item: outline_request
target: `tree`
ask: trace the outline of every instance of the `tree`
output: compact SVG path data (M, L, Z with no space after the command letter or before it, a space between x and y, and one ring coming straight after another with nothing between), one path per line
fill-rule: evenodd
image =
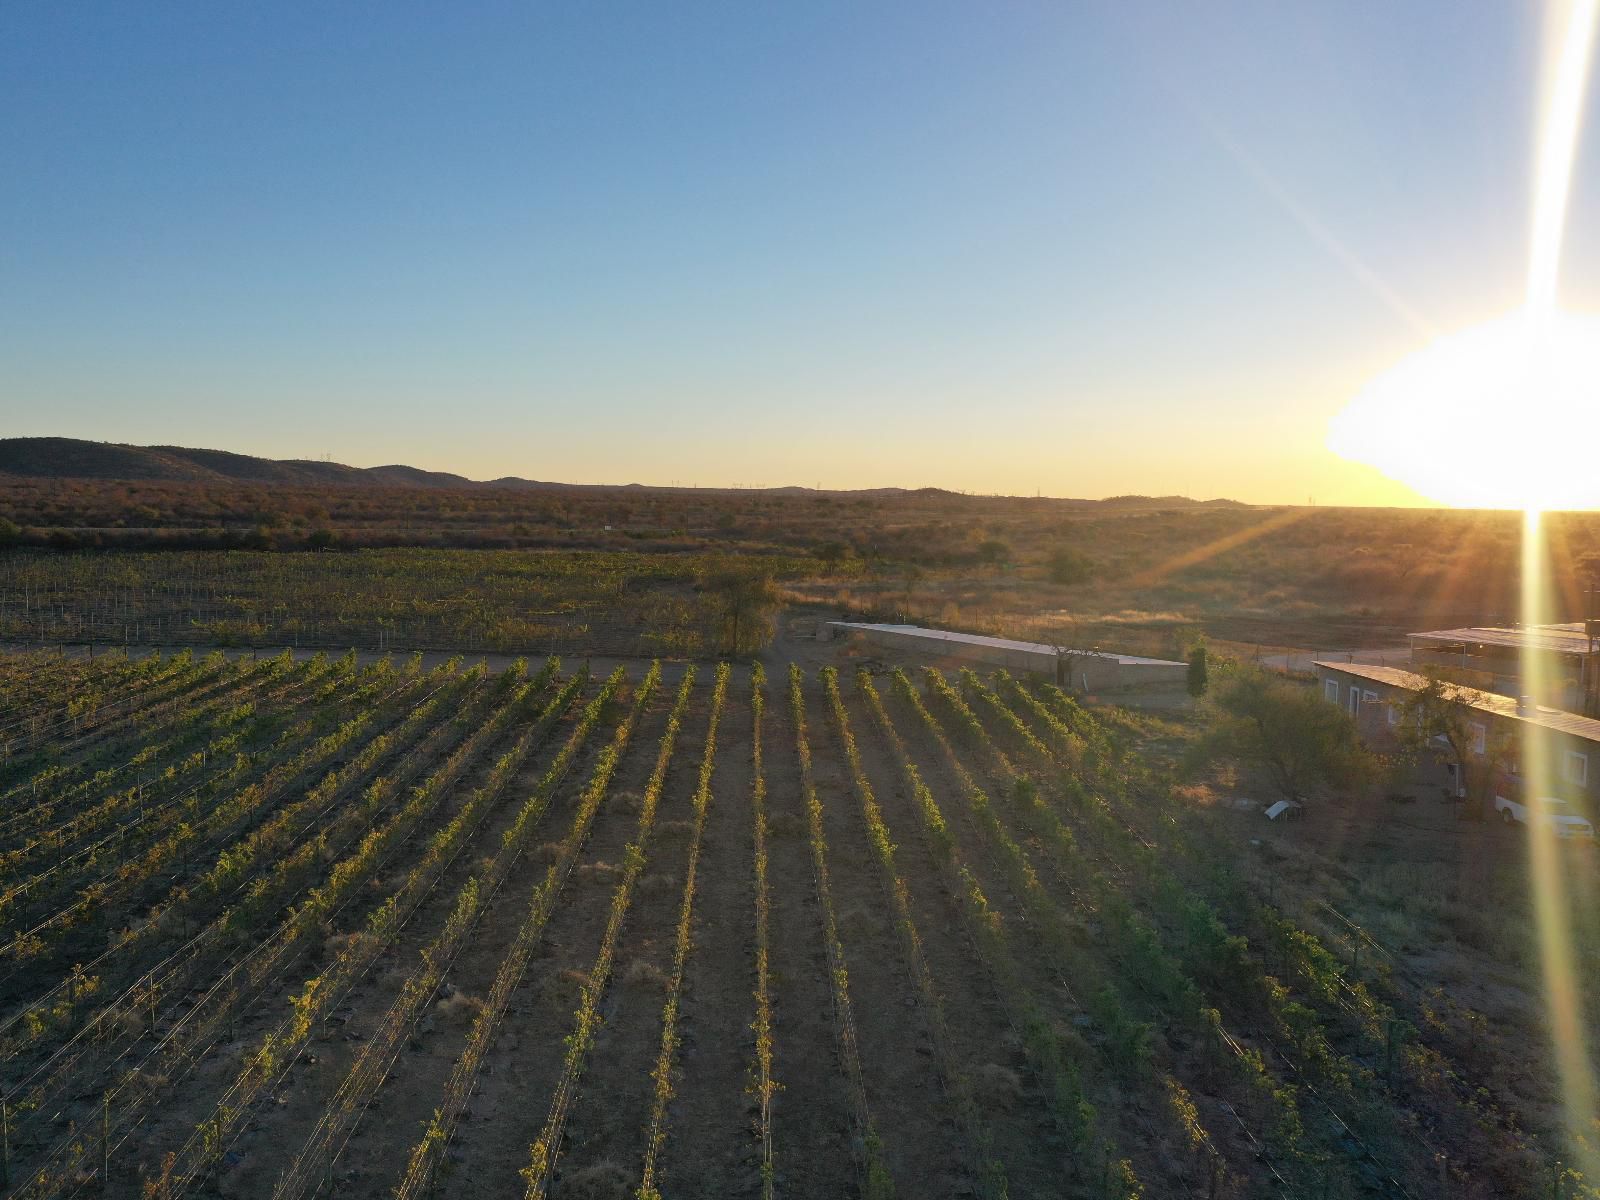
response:
M913 564L907 564L904 569L904 587L901 608L901 616L908 621L912 618L912 605L913 595L916 585L924 579L925 575L921 568Z
M711 575L704 582L704 589L717 597L720 606L725 651L733 655L758 647L766 639L757 636L760 622L778 601L779 592L770 575L757 571L732 570Z
M1400 706L1400 720L1394 731L1403 750L1412 758L1436 751L1438 739L1442 739L1457 770L1461 788L1468 799L1468 814L1488 818L1493 815L1493 780L1497 771L1508 762L1515 751L1511 739L1503 734L1494 737L1489 716L1472 706L1476 691L1429 674L1423 687L1409 693Z
M989 539L980 543L976 548L976 553L980 561L991 566L998 566L1007 560L1011 553L1009 545L1004 541L996 539Z
M1192 764L1214 757L1231 758L1262 771L1285 800L1300 802L1322 786L1348 791L1363 786L1378 775L1378 761L1359 741L1354 721L1341 708L1327 703L1316 691L1255 669L1240 669L1229 672L1213 696L1210 727L1192 752Z
M829 540L820 543L813 549L813 553L819 560L825 569L831 571L836 569L844 559L849 556L850 549L844 542L836 540Z
M1078 585L1089 581L1093 574L1093 565L1090 559L1080 552L1069 547L1061 547L1051 553L1046 564L1048 577L1054 583L1066 586Z
M1186 681L1187 689L1190 695L1196 698L1203 696L1207 690L1209 681L1207 650L1203 644L1194 646L1189 655Z

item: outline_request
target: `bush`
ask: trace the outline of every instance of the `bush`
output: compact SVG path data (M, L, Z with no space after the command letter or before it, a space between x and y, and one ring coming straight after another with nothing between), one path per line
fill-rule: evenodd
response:
M1207 651L1203 645L1197 645L1188 656L1187 689L1190 695L1197 698L1205 694L1209 683Z
M1190 751L1188 766L1192 769L1214 757L1231 758L1262 772L1284 799L1301 802L1315 789L1326 787L1348 792L1363 788L1377 776L1379 761L1360 743L1354 721L1343 709L1324 700L1317 690L1267 675L1262 671L1242 668L1230 671L1209 704L1210 728Z
M977 546L976 553L979 561L985 564L993 566L998 566L1009 560L1011 553L1011 548L1006 542L996 539L990 539L982 542Z
M1046 563L1048 578L1054 583L1067 586L1077 585L1089 582L1093 576L1093 564L1084 554L1069 547L1062 547L1051 553Z

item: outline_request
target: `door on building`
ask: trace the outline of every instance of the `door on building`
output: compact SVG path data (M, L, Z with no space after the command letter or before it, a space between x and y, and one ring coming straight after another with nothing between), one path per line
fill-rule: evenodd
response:
M1348 709L1352 717L1359 717L1360 701L1360 689L1356 686L1349 687L1348 702Z

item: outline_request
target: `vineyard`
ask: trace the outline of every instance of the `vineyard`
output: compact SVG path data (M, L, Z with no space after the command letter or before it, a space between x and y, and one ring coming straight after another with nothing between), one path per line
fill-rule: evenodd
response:
M1359 930L1322 928L1238 870L1204 816L1178 799L1143 719L1083 707L1054 687L1000 675L646 663L600 676L555 658L494 673L458 658L426 671L418 659L102 655L91 661L22 653L0 659L0 1163L7 1196L439 1197L1140 1197L1572 1197L1590 1194L1513 1104L1476 1076L1472 1048L1404 974L1360 958Z
M348 553L182 552L103 554L12 554L0 559L0 643L310 647L532 653L690 656L718 652L722 600L701 585L723 573L753 570L782 580L812 570L811 560L781 555L686 554L570 551L559 553L391 549Z

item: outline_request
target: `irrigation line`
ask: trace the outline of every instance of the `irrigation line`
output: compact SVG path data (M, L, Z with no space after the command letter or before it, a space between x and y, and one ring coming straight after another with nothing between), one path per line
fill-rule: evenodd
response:
M346 747L345 742L329 747L326 741L356 722L364 722L364 728L350 737L360 737L371 724L371 711L338 725L319 737L314 727L294 742L300 747L272 767L259 781L246 785L230 799L237 803L254 786L260 794L241 812L207 840L187 848L181 856L186 863L198 858L209 858L244 835L239 831L256 826L276 811L297 782L315 772ZM0 955L11 955L45 930L67 921L84 901L84 895L123 874L124 864L117 864L81 889L79 897L0 947ZM94 899L93 907L102 911L117 893L155 878L153 874L145 879L127 878ZM24 958L0 972L0 984L8 981L31 964ZM229 801L224 799L201 819L201 825L213 821ZM332 709L333 698L317 710L323 717ZM384 704L402 687L397 687L375 703ZM369 682L344 701L354 700L373 681ZM159 845L145 849L141 858L147 858ZM290 774L290 769L303 760L304 764ZM182 870L169 881L175 884Z
M17 1022L23 1019L29 1011L34 1011L60 993L66 986L65 981L40 997L27 1003L22 1010L15 1014L0 1025L0 1039L16 1027ZM86 967L91 968L96 967L108 959L126 951L127 944L124 940L102 952L89 962ZM337 796L323 809L311 818L313 822L323 815L335 804L339 802L339 798L348 792L349 785L348 783L339 789ZM234 888L227 896L236 897L242 890L250 885L251 880L247 878ZM463 674L457 682L465 682L471 679L470 674ZM389 755L385 755L377 763L371 764L369 769L377 767ZM442 685L440 690L451 685L447 683ZM418 706L427 703L426 698ZM206 931L202 929L199 936L203 935ZM162 965L158 963L157 970ZM396 748L406 752L403 748ZM377 736L390 736L381 734ZM390 731L394 733L399 731Z
M200 964L186 961L195 958L203 943L213 942L223 935L223 924L232 908L229 904L188 941L126 985L116 997L102 1006L65 1044L8 1091L6 1098L15 1111L17 1098L37 1091L46 1072L59 1080L72 1071L77 1061L95 1050L107 1053L104 1044L93 1047L82 1045L105 1023L121 1011L137 1016L139 993L167 995L181 965L196 967ZM343 803L351 787L377 770L396 753L409 754L420 748L397 747L376 759L359 777L343 784L311 820L312 824ZM393 778L401 782L419 771L428 751L449 733L453 722L447 716L429 735L415 767ZM282 899L282 907L289 908L317 883L312 878ZM247 877L225 896L230 902L254 884ZM396 806L391 802L374 811L370 820L379 821ZM435 696L453 684L469 682L473 677L464 675L435 689ZM113 1067L127 1055L124 1049L111 1062ZM136 1032L130 1036L136 1041L140 1035Z
M314 1185L311 1178L321 1163L331 1171L357 1129L401 1050L405 1033L412 1028L424 1006L430 1002L462 950L468 947L488 911L520 859L538 823L544 819L556 787L564 779L593 726L582 728L582 740L570 742L543 776L524 805L485 871L491 881L487 893L476 899L471 913L463 925L452 930L448 917L444 929L419 954L433 982L425 989L411 989L411 974L368 1039L299 1152L274 1186L273 1200L294 1200ZM507 785L521 768L521 760L506 773ZM475 886L478 876L473 874L464 887Z
M233 726L222 723L243 706L280 705L299 682L288 678L273 696L247 699L274 679L264 672L260 678L235 680L229 689L197 703L192 711L183 706L158 732L169 736L153 753L144 750L126 761L70 783L56 793L0 821L0 838L15 836L34 839L0 854L5 859L45 844L47 839L63 839L114 797L145 788L142 780L126 788L112 782L134 767L155 772L158 781L165 774L161 764L171 764L199 735L206 738L205 744L177 761L185 762L196 753L202 754L219 737L232 736ZM41 811L48 812L44 820L52 820L57 809L94 794L104 796L98 803L90 803L57 824L43 829L28 819ZM0 808L8 807L8 800L27 790L26 784L0 799Z
M239 1008L230 1015L227 1011L209 1016L211 1031L200 1030L167 1075L167 1089L187 1077L217 1038L226 1017L232 1022L244 1018L250 1006L289 969L298 936L284 942L285 926L269 940L258 943L243 959L233 965L160 1040L133 1071L127 1072L115 1091L120 1094L140 1076L146 1064L176 1042L186 1026L209 1006L209 1002L260 956L272 949L282 960L266 977L257 976L259 983L254 994L243 1002L229 1001L228 1009ZM469 746L473 761L486 745L498 740L520 712L536 695L527 684L518 698L509 703L498 718L477 732L485 746L471 747L472 738L436 771L440 801L467 770ZM484 811L470 828L462 827L460 841L453 853L435 864L437 872L411 900L411 907L394 925L391 936L398 936L467 847L488 813ZM118 1152L149 1118L149 1113L140 1109L129 1127L121 1131L111 1149ZM374 865L380 871L416 833L414 829L397 841L383 861ZM52 1194L52 1184L59 1186L67 1181L46 1179L40 1171L36 1191L44 1195ZM358 897L359 889L353 887L343 900L326 915L336 916ZM332 1012L360 979L355 979L324 1007ZM93 1178L92 1173L80 1179L70 1194L75 1194ZM231 1145L242 1130L235 1128L227 1145ZM65 1149L65 1143L58 1143L57 1158ZM171 1179L165 1179L162 1186L170 1187ZM179 1178L180 1187L188 1177ZM438 774L450 770L449 777ZM218 1108L225 1110L225 1099ZM237 1082L228 1094L237 1089Z
M0 822L0 838L29 827L29 818L42 809L54 809L79 794L110 785L121 773L154 760L146 745L130 758L85 777L93 756L87 756L68 767L46 766L0 795L0 806L10 814ZM230 700L249 695L280 678L277 673L264 670L238 673L172 701L155 726L141 732L146 744L153 735L167 736L167 742L156 753L169 757L194 727L209 721L207 728L215 729ZM40 777L47 777L47 786L55 793L39 799ZM13 803L25 797L32 803L18 809ZM275 660L263 660L262 668Z
M443 1100L420 1140L413 1148L404 1174L394 1193L398 1200L412 1200L428 1192L445 1151L466 1108L485 1056L498 1031L515 989L519 988L529 959L567 885L579 855L588 843L596 816L607 795L590 796L594 777L580 798L573 825L542 881L531 890L527 913L497 971L488 1001L475 1023L445 1085Z

